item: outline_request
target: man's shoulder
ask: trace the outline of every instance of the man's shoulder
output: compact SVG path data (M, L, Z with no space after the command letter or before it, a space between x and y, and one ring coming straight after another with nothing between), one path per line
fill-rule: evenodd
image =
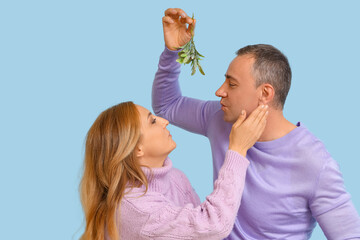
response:
M304 125L299 123L298 129L299 127L298 140L298 146L304 148L309 149L307 150L320 151L318 150L326 151L326 148L323 142L316 136Z
M319 168L321 166L332 159L331 155L330 154L326 148L325 144L317 137L306 127L304 125L300 125L302 126L299 126L299 135L294 150L299 154L305 157L309 162L310 163L315 164L319 164Z

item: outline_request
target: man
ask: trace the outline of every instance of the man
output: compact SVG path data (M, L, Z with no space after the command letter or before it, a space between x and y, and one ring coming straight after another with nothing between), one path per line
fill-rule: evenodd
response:
M195 22L182 9L167 9L163 18L164 37L166 47L160 58L159 67L155 77L153 88L153 107L156 114L165 117L173 124L190 131L207 136L211 144L215 180L224 157L232 124L243 109L249 114L260 104L269 104L269 113L265 130L257 143L247 152L247 157L251 163L246 175L246 183L241 204L233 230L227 239L309 239L317 221L328 239L360 239L360 219L351 201L350 196L345 190L342 177L337 164L326 150L323 144L300 123L293 125L283 115L283 109L291 81L291 70L287 59L279 50L269 45L258 45L248 46L239 50L236 57L230 64L225 75L225 82L215 93L222 101L202 101L182 96L179 88L178 77L180 73L180 64L176 62L178 55L176 49L191 39L191 28L195 28Z

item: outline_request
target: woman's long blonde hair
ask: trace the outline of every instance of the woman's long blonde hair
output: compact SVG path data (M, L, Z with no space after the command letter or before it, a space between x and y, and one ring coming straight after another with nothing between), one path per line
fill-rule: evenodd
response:
M145 186L147 191L148 184L147 180L139 164L136 160L134 150L140 138L141 132L141 127L140 116L133 102L124 102L108 109L101 113L95 121L87 134L85 152L84 167L84 171L80 186L81 201L85 215L86 225L85 231L80 240L101 240L105 238L106 231L111 240L116 240L120 239L116 221L116 210L121 211L118 207L128 184L133 187Z

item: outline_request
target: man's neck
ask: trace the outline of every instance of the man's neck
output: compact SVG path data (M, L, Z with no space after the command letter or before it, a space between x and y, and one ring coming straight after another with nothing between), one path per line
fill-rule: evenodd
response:
M258 141L262 142L275 140L282 137L286 135L294 129L297 127L286 119L283 115L283 114L282 110L269 109L269 113L265 129Z

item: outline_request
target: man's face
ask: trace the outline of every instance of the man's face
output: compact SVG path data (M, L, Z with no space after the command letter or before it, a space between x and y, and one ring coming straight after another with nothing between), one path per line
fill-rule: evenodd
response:
M259 104L261 94L260 90L256 88L255 79L252 74L252 67L255 60L251 55L241 55L243 56L238 56L231 62L225 75L226 78L224 83L222 85L216 92L216 96L221 97L221 101L222 109L224 112L224 120L231 123L235 122L238 118L242 110L245 110L248 116Z

